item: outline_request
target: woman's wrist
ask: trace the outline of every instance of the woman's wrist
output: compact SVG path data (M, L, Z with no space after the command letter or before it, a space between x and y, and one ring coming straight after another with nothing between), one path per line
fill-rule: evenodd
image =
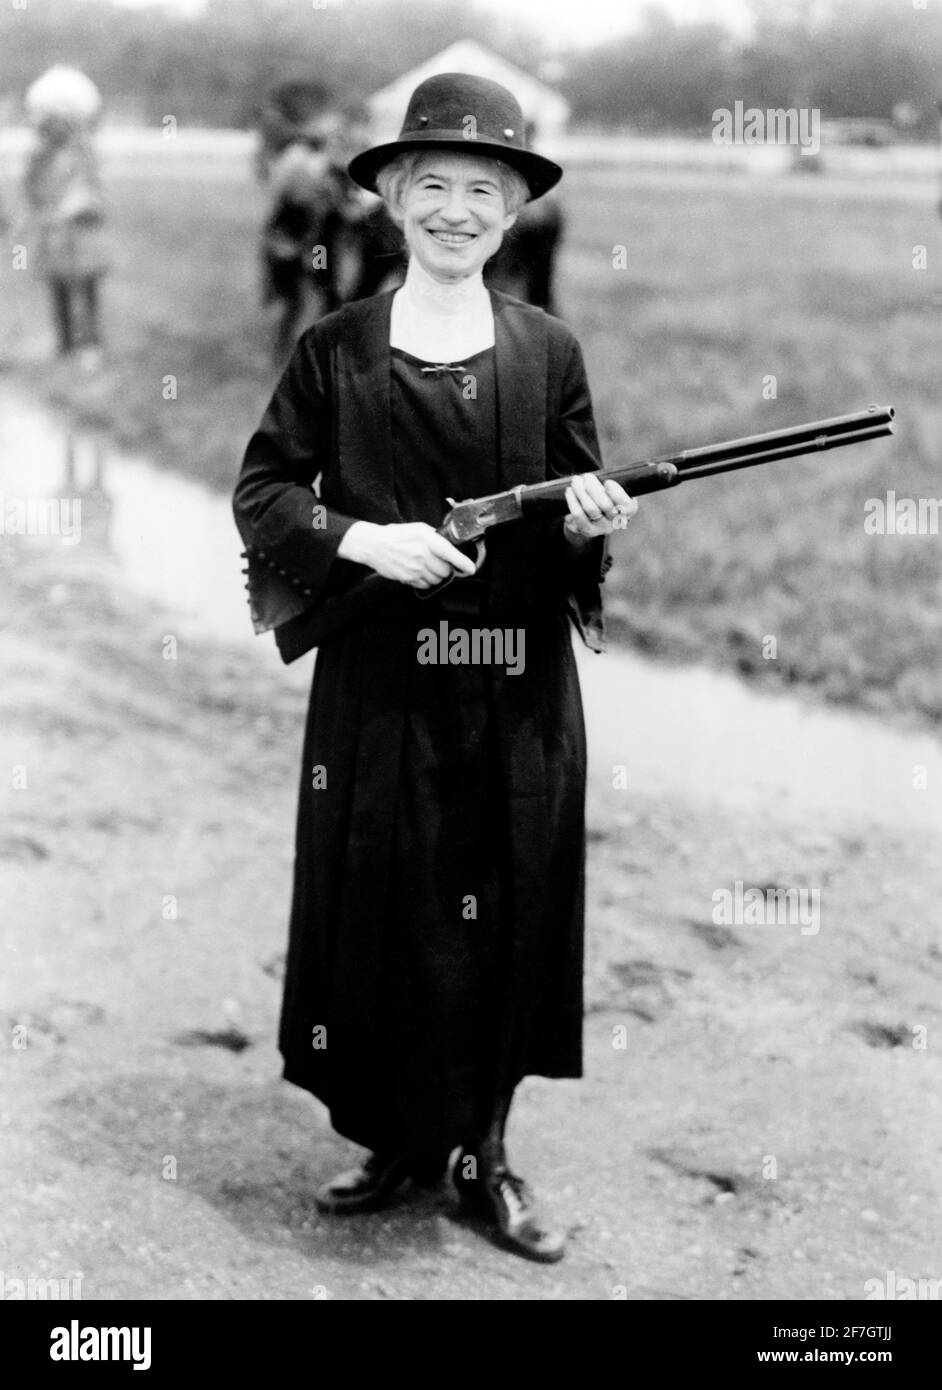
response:
M340 541L337 552L338 557L358 564L370 566L375 544L375 534L380 529L378 524L357 520L346 531Z
M564 519L563 524L563 533L567 543L575 549L583 550L590 542L594 538L584 534L574 526L569 524L576 519L570 516Z

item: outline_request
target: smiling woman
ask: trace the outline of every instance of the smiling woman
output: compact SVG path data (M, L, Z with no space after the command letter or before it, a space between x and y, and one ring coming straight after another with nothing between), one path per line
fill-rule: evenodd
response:
M296 845L295 883L280 1039L286 1077L327 1103L335 1130L372 1151L364 1163L321 1187L316 1203L325 1213L353 1213L385 1205L407 1182L434 1183L460 1147L452 1178L461 1198L518 1254L547 1262L563 1256L564 1237L540 1217L528 1188L508 1167L503 1134L515 1086L525 1075L581 1075L585 737L569 621L599 650L605 537L635 506L618 485L594 479L600 457L580 346L566 327L539 309L486 289L481 273L522 204L553 187L562 170L526 147L520 106L507 90L484 79L450 73L424 82L412 96L399 140L356 156L349 172L362 186L382 193L411 253L402 289L347 305L305 333L247 452L234 500L259 627L274 626L286 659L319 644L306 737ZM567 520L529 523L495 542L480 570L437 531L449 497L471 497L560 476L569 479ZM448 660L430 659L428 633L449 634ZM372 608L353 597L370 570L387 582L371 585ZM476 659L483 638L500 639L500 661Z
M376 183L392 220L402 228L410 252L433 277L446 281L463 279L480 272L488 259L498 251L504 233L514 224L517 212L530 195L524 178L502 161L447 151L405 153L379 172Z

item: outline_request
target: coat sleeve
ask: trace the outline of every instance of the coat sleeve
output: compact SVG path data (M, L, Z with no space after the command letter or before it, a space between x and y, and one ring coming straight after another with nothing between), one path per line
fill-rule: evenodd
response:
M564 369L558 410L551 416L547 454L547 468L549 477L568 476L578 472L597 471L602 465L590 391L581 349L577 340L571 337ZM567 582L567 600L570 616L585 644L592 650L600 652L606 648L601 586L612 563L606 536L595 539L578 551L568 543L560 521L558 539Z
M313 330L303 335L255 433L248 444L232 502L236 523L245 546L250 606L256 632L277 628L316 604L323 594L341 539L355 519L323 505L313 490L315 480L328 468L331 456L332 432L330 381L317 349Z

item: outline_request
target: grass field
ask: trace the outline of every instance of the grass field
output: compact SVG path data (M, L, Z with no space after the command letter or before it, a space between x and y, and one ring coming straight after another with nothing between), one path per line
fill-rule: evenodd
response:
M608 594L613 636L653 654L731 667L754 679L813 687L823 698L935 722L942 714L941 536L867 536L863 508L870 497L942 497L942 354L939 350L942 245L932 186L918 202L872 184L585 168L567 176L568 237L561 268L561 306L585 349L608 464L888 402L898 409L897 439L691 486L647 501L626 536L618 538ZM273 386L266 325L258 303L255 257L260 198L247 177L150 176L146 170L111 181L115 265L106 287L110 366L98 381L80 385L46 360L49 344L41 286L3 262L0 365L89 422L105 426L123 444L228 491L244 445ZM612 248L627 247L627 269L613 269ZM162 398L167 375L177 378L177 400ZM917 246L927 247L927 269L912 268ZM764 399L765 378L776 377L776 398ZM775 657L762 654L768 636L776 638Z

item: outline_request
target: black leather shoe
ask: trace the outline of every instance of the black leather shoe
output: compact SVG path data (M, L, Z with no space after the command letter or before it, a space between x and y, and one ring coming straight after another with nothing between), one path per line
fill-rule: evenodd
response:
M565 1251L565 1235L560 1231L551 1229L540 1216L533 1193L523 1179L514 1174L503 1164L492 1166L485 1163L479 1156L462 1151L453 1173L453 1181L464 1206L470 1213L495 1225L502 1244L526 1258L540 1262L555 1262L563 1258ZM468 1157L476 1160L477 1175L474 1179L464 1175L464 1162Z
M320 1211L337 1215L375 1210L387 1203L410 1176L406 1161L399 1157L390 1158L372 1154L357 1168L343 1172L319 1189L315 1197L316 1205Z

